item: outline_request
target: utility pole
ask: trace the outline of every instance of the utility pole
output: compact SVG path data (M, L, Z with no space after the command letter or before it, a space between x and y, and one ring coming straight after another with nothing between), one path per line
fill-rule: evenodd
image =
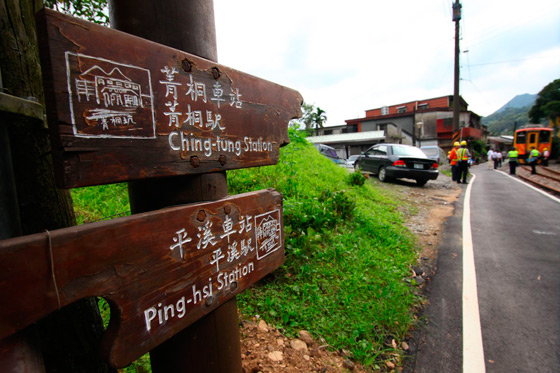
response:
M111 26L119 30L151 40L217 62L217 50L213 4L213 0L170 0L166 1L146 0L110 0L109 5ZM154 372L175 372L179 371L200 372L218 371L227 373L241 372L240 340L236 300L235 297L150 352L152 368ZM197 175L187 175L130 182L128 186L132 214L160 209L169 206L219 199L228 196L226 171Z
M460 28L459 22L461 18L461 10L462 6L459 1L460 0L456 0L452 7L453 11L453 20L455 23L455 49L454 76L454 87L453 110L453 136L455 142L455 137L459 130L460 98L459 94L460 74L460 66L459 62L460 50L459 46Z

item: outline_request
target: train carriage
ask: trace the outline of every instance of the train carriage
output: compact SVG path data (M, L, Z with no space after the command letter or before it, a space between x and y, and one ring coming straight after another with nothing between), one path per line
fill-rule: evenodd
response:
M524 128L519 129L515 131L514 144L519 154L519 161L521 164L525 164L531 150L533 146L542 154L545 148L549 150L551 149L552 141L552 128L549 128L538 125L529 125ZM541 160L538 161L540 164Z

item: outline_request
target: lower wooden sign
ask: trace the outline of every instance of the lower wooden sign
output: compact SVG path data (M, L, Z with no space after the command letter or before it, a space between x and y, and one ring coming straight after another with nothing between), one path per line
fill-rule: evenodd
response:
M282 195L271 189L233 196L213 202L174 207L112 220L0 241L0 296L4 303L0 310L0 340L52 312L81 298L95 296L106 297L111 307L111 321L104 340L104 347L111 365L118 368L124 367L251 285L281 265L284 257Z

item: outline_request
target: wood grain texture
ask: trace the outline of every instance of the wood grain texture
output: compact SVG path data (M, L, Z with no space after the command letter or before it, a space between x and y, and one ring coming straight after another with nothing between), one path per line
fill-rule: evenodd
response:
M59 308L86 297L104 296L111 304L111 321L103 343L110 363L116 367L123 367L166 340L254 283L281 265L284 255L282 212L282 196L272 189L238 195L213 202L174 207L112 220L0 241L0 294L4 303L0 310L0 340Z
M44 9L37 17L44 83L47 94L47 113L59 166L58 179L61 186L67 188L157 177L214 172L232 169L275 164L278 160L280 147L289 142L287 130L289 120L301 116L302 97L298 92L205 59L137 37Z

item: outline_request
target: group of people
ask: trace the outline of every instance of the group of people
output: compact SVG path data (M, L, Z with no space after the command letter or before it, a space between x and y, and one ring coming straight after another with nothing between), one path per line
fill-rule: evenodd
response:
M539 159L542 159L542 166L548 166L548 159L550 155L548 148L544 148L542 155L533 145L528 154L526 161L531 167L531 174L536 174L536 166ZM517 150L515 146L508 153L510 171L510 175L516 175L516 168L518 165L519 152ZM489 157L489 165L490 163L490 153L493 150L488 151ZM496 168L496 166L493 167Z
M449 153L449 160L451 165L452 177L452 181L459 183L467 184L467 179L468 169L470 165L470 154L468 150L466 141L455 142L453 148ZM548 149L544 148L543 153L539 152L534 146L532 146L526 161L531 167L531 173L536 175L536 166L540 158L543 166L548 166L548 160L550 153ZM496 169L502 167L502 161L505 157L501 152L490 149L487 154L488 156L488 169L492 168ZM516 168L518 165L519 154L515 146L507 154L509 161L510 175L516 175Z
M492 151L494 150L490 149L487 154L488 158L488 168L491 169L493 163L493 165L494 169L501 168L502 165L503 155L502 153L497 151Z
M469 164L470 154L467 148L467 141L462 141L461 143L457 142L454 143L454 146L449 155L452 173L452 181L456 181L458 184L462 183L467 185L467 177Z

